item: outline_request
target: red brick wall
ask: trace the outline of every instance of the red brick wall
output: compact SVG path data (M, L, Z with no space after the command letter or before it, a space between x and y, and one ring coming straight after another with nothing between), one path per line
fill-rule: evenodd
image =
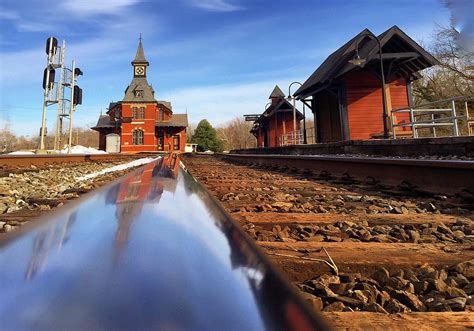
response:
M122 104L122 117L132 117L132 107L137 107L137 113L139 113L139 108L145 106L145 119L138 118L132 119L132 123L122 123L121 130L121 152L157 151L157 140L156 142L155 132L156 104L140 104ZM135 129L140 129L144 131L144 138L143 145L133 145L132 136Z

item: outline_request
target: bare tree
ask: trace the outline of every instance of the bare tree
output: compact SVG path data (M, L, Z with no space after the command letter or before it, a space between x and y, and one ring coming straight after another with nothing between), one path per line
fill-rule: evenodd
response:
M189 123L189 124L186 131L186 141L189 142L190 142L195 130L197 126L195 123Z
M241 117L237 117L232 120L217 129L217 133L219 138L224 142L224 149L227 150L240 149L256 147L256 139L250 132L252 126L252 122L247 122Z
M464 43L460 42L461 37L459 32L453 26L447 27L439 26L434 35L434 41L428 48L431 52L439 61L440 65L428 69L423 72L423 78L414 82L414 91L415 103L419 104L424 102L444 99L456 96L474 96L474 52Z
M3 153L9 152L15 150L16 145L17 141L17 137L15 135L11 130L11 127L9 123L5 123L3 127L0 132L0 151Z

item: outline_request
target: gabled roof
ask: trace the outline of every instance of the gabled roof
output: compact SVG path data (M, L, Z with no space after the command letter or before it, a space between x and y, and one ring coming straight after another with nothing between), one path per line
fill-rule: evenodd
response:
M280 89L278 85L276 85L273 90L270 96L269 95L269 99L274 98L279 98L283 97L284 98L285 96L281 89Z
M95 130L99 129L110 128L114 128L115 126L115 124L114 123L110 121L110 117L107 115L101 115L98 120L97 124L93 127L91 129Z
M121 102L158 102L154 97L154 91L151 85L147 81L146 77L134 77L131 83L126 89L124 98ZM140 92L137 95L137 91L142 91Z
M322 89L333 80L359 67L347 62L354 57L356 50L358 44L359 57L367 59L365 66L379 60L378 47L378 42L374 39L375 35L369 29L365 29L334 52L322 63L295 93L294 95L303 98ZM417 72L434 65L438 64L437 60L396 26L394 26L389 29L377 37L381 41L383 60L390 60L394 61L392 77L403 77L408 78L416 76Z
M170 117L170 121L156 121L155 124L156 127L187 127L188 125L188 115L186 114L174 114Z
M276 113L293 112L293 105L289 102L284 97L280 97L280 100L275 104L268 107L258 118L254 123L254 125L250 132L253 132L257 130L261 124L264 124L271 117ZM303 114L296 108L296 117L298 121L304 118Z
M171 102L162 100L158 100L158 104L161 105L165 106L167 108L171 111L172 111L172 107Z
M135 58L134 59L132 62L132 64L149 64L145 57L143 48L142 44L141 35L139 41L139 42Z

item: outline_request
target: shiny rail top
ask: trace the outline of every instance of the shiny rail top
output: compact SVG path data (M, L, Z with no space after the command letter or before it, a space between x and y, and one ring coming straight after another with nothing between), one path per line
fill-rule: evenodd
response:
M318 317L313 315L255 248L205 190L182 168L176 154L157 160L104 188L89 194L68 205L53 212L45 219L26 226L15 233L4 235L0 241L0 330L32 329L37 330L90 330L94 329L109 330L125 329L130 330L262 330L267 329L310 330L324 327Z

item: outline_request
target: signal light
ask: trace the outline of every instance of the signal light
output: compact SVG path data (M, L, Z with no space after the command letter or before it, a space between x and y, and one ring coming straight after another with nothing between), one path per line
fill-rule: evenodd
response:
M79 86L75 85L74 87L74 91L73 104L75 105L82 104L82 90Z
M47 78L48 68L45 68L44 71L43 80L43 84L42 82L43 90L44 88L45 90L47 85L49 89L50 88L53 86L55 79L55 70L54 68L50 68L49 71L49 80L50 81L46 82Z
M79 69L81 68L75 68L74 71L74 76L78 76L83 75L83 72Z
M57 46L58 42L56 38L54 37L49 37L46 42L46 54L50 55L48 54L51 52L54 54L52 55L56 54Z

